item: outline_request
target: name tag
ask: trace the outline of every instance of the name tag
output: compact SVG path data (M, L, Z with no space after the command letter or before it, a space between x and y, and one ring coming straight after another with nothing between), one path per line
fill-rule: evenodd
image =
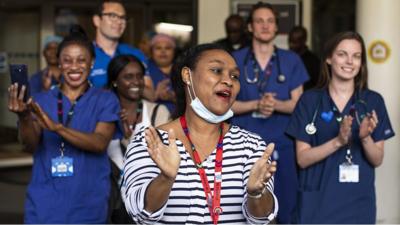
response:
M339 166L339 182L342 183L358 183L359 181L359 166L354 164L352 164L344 163Z
M51 164L52 164L51 171L53 177L63 177L72 176L73 174L73 159L69 157L64 157L66 156L62 157L53 158Z

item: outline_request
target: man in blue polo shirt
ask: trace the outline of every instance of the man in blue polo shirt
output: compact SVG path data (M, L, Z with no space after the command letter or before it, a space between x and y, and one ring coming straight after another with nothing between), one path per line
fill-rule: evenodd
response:
M107 67L112 58L118 55L127 54L133 55L140 59L145 65L146 58L140 50L119 42L119 40L123 33L126 27L127 18L125 9L121 1L117 0L105 0L99 5L98 10L93 17L93 22L96 28L96 37L94 43L96 58L91 72L89 78L90 82L96 87L106 87L107 83ZM145 76L145 85L144 96L149 100L154 100L155 96L150 76Z

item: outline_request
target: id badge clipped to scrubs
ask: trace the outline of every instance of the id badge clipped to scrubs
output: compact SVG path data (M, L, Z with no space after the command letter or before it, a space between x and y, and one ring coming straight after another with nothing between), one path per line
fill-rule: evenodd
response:
M359 181L359 166L353 163L351 159L350 148L349 150L348 148L346 157L347 161L343 163L339 166L339 182L342 183L358 183Z
M69 157L61 156L54 158L51 161L52 166L51 170L53 178L54 177L65 177L72 176L73 174L73 159Z
M346 162L339 166L339 182L342 183L358 183L359 181L359 166L354 164L350 164Z

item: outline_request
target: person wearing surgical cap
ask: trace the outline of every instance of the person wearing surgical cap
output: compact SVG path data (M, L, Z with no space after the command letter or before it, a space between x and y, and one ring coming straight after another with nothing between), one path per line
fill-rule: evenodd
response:
M43 52L42 52L46 62L46 66L44 69L37 72L31 76L29 84L30 86L30 93L32 94L41 92L49 90L52 86L57 85L60 81L61 75L61 71L58 65L57 51L59 43L63 40L61 36L51 35L45 38Z
M148 62L148 69L153 83L153 87L155 87L156 102L165 105L172 114L175 108L175 95L172 89L171 82L171 72L174 62L175 53L176 45L174 38L166 34L157 34L151 39L150 43L151 57Z

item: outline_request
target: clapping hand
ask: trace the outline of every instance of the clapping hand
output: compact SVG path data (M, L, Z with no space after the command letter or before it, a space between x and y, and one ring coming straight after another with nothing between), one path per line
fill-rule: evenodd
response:
M43 129L47 129L51 131L56 131L63 126L61 123L57 123L52 120L42 109L37 103L32 100L29 102L29 106L32 110L32 111L35 115L39 124Z
M351 138L351 133L353 118L352 116L347 115L345 116L344 116L343 120L340 125L340 128L338 136L339 141L342 146L348 143L350 138Z
M249 178L247 184L247 192L250 193L262 193L265 188L266 188L266 184L276 171L277 164L276 161L268 162L269 159L271 155L274 150L274 143L269 143L261 158L258 159L253 166L250 172Z
M51 88L53 79L54 79L58 80L61 72L59 68L57 67L53 68L48 68L44 73L42 77L42 90L49 90Z
M175 93L169 89L170 81L169 79L165 79L161 81L160 81L157 86L156 89L156 95L158 99L166 101L172 101L175 97Z
M179 167L180 163L180 155L178 151L177 146L175 142L176 136L173 130L169 130L168 135L169 133L169 144L168 146L163 143L158 134L156 129L153 127L149 127L145 132L145 139L147 143L149 155L156 164L161 171L161 175L174 180L178 172Z
M41 90L49 90L52 84L52 73L48 70L46 70L42 77L42 87L43 89Z
M274 93L265 93L261 98L259 102L258 108L260 113L261 113L268 117L272 115L275 109L276 100L275 98L276 94Z
M126 109L122 108L120 112L120 117L122 125L124 137L125 138L127 139L130 138L133 132L134 128L130 123L129 125L128 114L128 113Z
M378 118L376 113L374 109L372 112L372 114L367 112L367 115L362 121L360 125L360 129L359 134L360 139L363 139L370 135L375 129L378 123Z

